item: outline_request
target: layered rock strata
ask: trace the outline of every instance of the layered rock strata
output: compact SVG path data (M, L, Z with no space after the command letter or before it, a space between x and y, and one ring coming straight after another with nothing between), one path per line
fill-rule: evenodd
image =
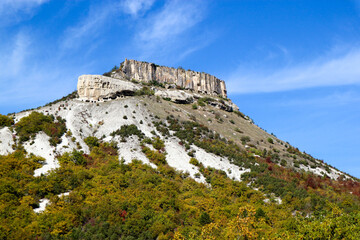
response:
M153 63L142 62L134 60L126 60L121 65L120 69L112 73L111 77L122 79L125 78L129 80L134 80L142 82L147 82L156 81L160 83L193 91L199 93L210 95L219 95L226 98L227 94L225 82L209 74L205 73L181 69L183 68L174 68L156 65Z
M157 87L151 87L156 96L169 100L173 102L186 104L194 102L194 100L203 97L199 94L219 96L226 97L225 83L217 78L208 74L185 70L159 66L151 63L141 62L133 60L125 60L122 64L119 70L111 72L110 77L99 75L83 75L78 78L78 86L77 84L79 98L85 101L89 101L93 102L100 101L104 101L121 97L134 95L136 91L140 90L144 86L134 83L128 80L134 80L139 82L148 83L155 81L164 85L168 88L174 89L160 89ZM225 100L214 98L210 98L211 100L208 99L208 103L213 106L228 111L239 111L238 107L229 100ZM177 88L190 89L193 93L186 91L180 90Z
M78 78L78 82L77 86L79 98L86 101L99 101L103 100L114 99L118 97L133 95L136 91L141 88L137 85L125 80L116 79L100 75L82 75Z

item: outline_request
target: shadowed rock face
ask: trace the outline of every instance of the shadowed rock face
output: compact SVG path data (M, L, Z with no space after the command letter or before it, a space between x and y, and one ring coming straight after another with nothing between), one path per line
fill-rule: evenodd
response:
M134 79L137 81L147 82L156 81L161 83L166 84L172 85L199 93L211 95L219 95L223 97L227 97L227 93L226 89L225 82L209 74L186 70L179 68L178 69L169 67L162 66L158 66L152 63L142 62L134 60L128 60L126 59L123 63L121 69L115 72L111 75L113 78L117 78L121 79L125 77L130 80Z

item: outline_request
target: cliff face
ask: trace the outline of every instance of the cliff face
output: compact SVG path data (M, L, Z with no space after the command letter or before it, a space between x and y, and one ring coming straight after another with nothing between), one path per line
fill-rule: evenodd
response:
M137 91L141 89L141 84L135 84L125 79L126 76L120 77L116 79L110 77L99 75L82 75L78 77L78 82L77 86L79 98L85 101L90 102L106 101L112 99L120 98L126 96L130 96L134 95ZM199 99L201 96L198 94L188 92L183 90L171 89L162 89L152 87L154 94L159 97L164 98L176 103L181 103L188 104L194 102L194 99ZM226 111L238 111L239 109L236 105L229 100L225 101L221 99L214 98L213 100L208 100L208 104Z
M162 66L158 66L152 63L142 62L134 60L128 60L126 59L123 63L121 69L111 75L114 78L123 78L134 79L138 81L146 82L155 81L162 83L176 86L193 91L199 93L211 95L219 95L223 97L227 97L227 93L226 89L225 82L209 74L186 70L179 68L178 69L169 67Z
M135 91L140 89L140 87L128 81L121 80L119 79L115 79L108 77L100 75L81 75L78 79L77 90L78 88L78 94L80 98L85 100L92 101L105 100L109 99L113 99L120 96L127 95L132 95Z

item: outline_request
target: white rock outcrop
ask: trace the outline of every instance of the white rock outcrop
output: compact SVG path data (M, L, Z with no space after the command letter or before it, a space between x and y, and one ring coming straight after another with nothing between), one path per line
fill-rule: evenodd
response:
M125 61L121 64L120 69L112 73L111 72L111 77L121 79L126 78L129 80L134 80L147 83L154 81L172 86L175 86L198 93L218 96L227 97L226 85L224 81L219 79L214 76L207 73L189 70L185 70L181 68L176 68L161 66L151 63L125 59Z
M141 88L139 86L131 82L125 80L117 79L112 78L100 75L82 75L78 78L78 82L77 86L78 92L80 99L90 101L96 101L101 100L114 99L118 97L129 95L132 95Z
M193 95L192 95L181 90L158 90L155 92L155 96L157 96L161 97L165 99L169 99L173 102L178 103L188 104L193 102Z

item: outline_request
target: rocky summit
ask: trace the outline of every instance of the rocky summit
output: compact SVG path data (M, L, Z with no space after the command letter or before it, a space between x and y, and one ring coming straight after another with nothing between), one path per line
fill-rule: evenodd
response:
M154 81L164 84L170 88L180 88L190 90L196 93L199 93L211 95L219 95L223 97L227 97L225 82L207 73L200 72L189 70L185 70L182 68L175 68L157 65L153 63L125 59L118 70L111 73L110 76L114 78L133 80L147 83Z
M154 91L154 95L178 103L193 103L194 99L198 99L204 96L214 96L226 99L226 101L210 101L212 105L223 109L227 111L237 111L240 109L226 97L226 87L225 82L207 73L201 73L193 71L160 66L150 63L126 59L118 69L104 75L83 75L78 78L78 83L77 88L80 99L93 102L98 101L105 101L126 96L133 96L145 86L143 85L151 86L151 91Z

